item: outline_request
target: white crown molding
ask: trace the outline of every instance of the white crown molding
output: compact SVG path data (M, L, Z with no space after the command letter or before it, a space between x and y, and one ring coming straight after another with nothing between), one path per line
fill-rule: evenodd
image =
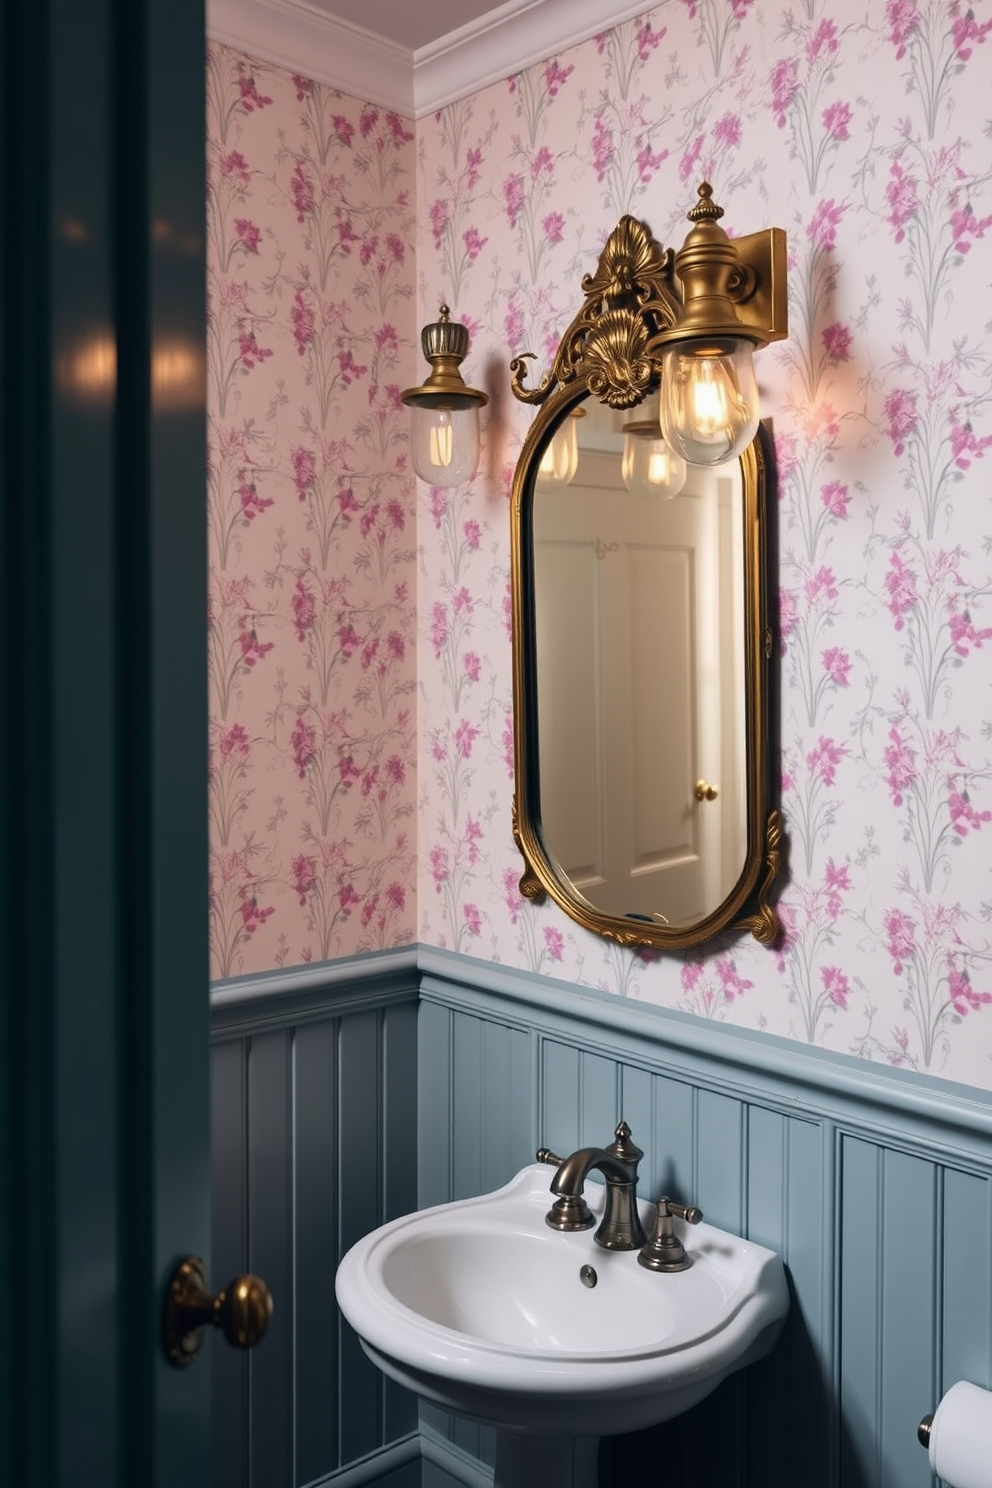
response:
M361 99L417 119L548 58L605 30L651 9L650 0L525 0L507 0L476 21L457 29L414 52L328 14L303 0L207 0L207 32L213 39Z
M414 55L414 86L415 117L419 118L484 87L500 81L653 8L651 0L532 0L509 0L475 21L418 50Z
M301 0L207 0L207 33L210 38L312 80L328 85L360 100L398 111L405 118L414 117L413 52L376 34L332 17Z

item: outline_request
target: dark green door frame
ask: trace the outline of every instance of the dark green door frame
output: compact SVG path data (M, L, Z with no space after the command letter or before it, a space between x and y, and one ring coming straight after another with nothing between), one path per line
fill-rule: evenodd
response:
M180 1372L164 1363L157 1342L163 1287L173 1260L187 1251L209 1256L206 710L204 14L201 0L7 0L0 11L0 278L3 352L0 367L0 1222L0 1481L12 1488L206 1488L209 1451L208 1363Z

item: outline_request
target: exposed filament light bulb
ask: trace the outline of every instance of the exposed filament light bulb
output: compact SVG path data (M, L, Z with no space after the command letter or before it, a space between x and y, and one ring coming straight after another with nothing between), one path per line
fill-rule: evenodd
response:
M744 339L714 339L707 342L689 341L664 348L659 413L665 440L690 464L715 466L741 454L758 431L759 403L750 342Z
M477 405L471 404L466 407L433 407L422 403L415 410L411 433L411 457L416 473L428 483L441 488L454 487L472 478L477 464L480 444Z
M430 426L430 462L433 467L446 468L451 465L453 456L453 434L450 417L447 411L438 409L436 421Z
M648 482L653 486L660 486L668 481L671 462L669 456L665 451L653 448L649 456L647 476Z
M714 374L712 359L701 359L692 386L693 416L693 428L697 438L710 442L719 437L732 420L726 384Z
M656 502L670 499L680 492L687 478L686 464L683 458L666 443L656 419L631 422L623 426L624 440L621 473L624 484L631 493L647 501Z
M577 471L579 454L577 432L578 421L585 416L584 410L580 408L571 410L556 429L541 458L536 478L536 488L548 491L560 489L571 482Z

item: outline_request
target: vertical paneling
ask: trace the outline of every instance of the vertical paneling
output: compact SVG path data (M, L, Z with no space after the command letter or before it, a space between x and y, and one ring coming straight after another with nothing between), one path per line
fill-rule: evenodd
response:
M340 1024L338 1073L341 1105L338 1158L340 1242L342 1253L381 1222L382 1136L379 1049L381 1014L372 1011L354 1014ZM379 1443L383 1408L382 1375L362 1351L357 1337L347 1324L342 1323L340 1339L338 1408L339 1412L341 1461L347 1462L370 1453Z
M700 1205L708 1221L739 1234L744 1232L746 1204L746 1168L743 1162L748 1111L740 1100L700 1088L695 1094L695 1157L696 1179L693 1197L685 1201ZM720 1483L722 1488L740 1488L744 1469L743 1432L745 1418L742 1376L734 1375L695 1411L697 1481Z
M938 1396L959 1380L992 1385L992 1183L988 1178L948 1169L944 1176L942 1219L943 1252L942 1261L942 1335L933 1403L925 1408L933 1410Z
M334 1296L332 1259L338 1252L337 1217L337 1177L338 1109L336 1027L331 1021L302 1026L295 1033L295 1212L294 1357L296 1484L306 1484L320 1477L338 1458L338 1424L336 1412L328 1407L337 1394L337 1309Z
M381 1222L415 1210L418 1206L417 1183L418 1139L416 1118L418 1074L417 1060L418 1038L416 1004L412 1003L386 1009L383 1020L381 1089L383 1101L383 1182ZM417 1429L418 1409L415 1397L392 1381L384 1378L382 1441L394 1440Z
M931 1481L927 1459L915 1441L916 1426L936 1388L935 1365L940 1314L940 1175L935 1163L848 1137L843 1141L839 1199L842 1222L839 1296L842 1429L841 1478L885 1488L925 1488Z
M653 1182L645 1182L645 1191L656 1197L666 1193L686 1203L697 1204L699 1181L697 1158L694 1093L690 1083L655 1075L652 1080L654 1095L654 1125L648 1139L639 1143L645 1150L645 1179L652 1178Z
M265 1279L274 1298L274 1317L263 1345L248 1355L250 1387L249 1426L249 1455L252 1488L282 1488L293 1479L294 1414L293 1403L294 1320L293 1211L292 1032L283 1030L253 1036L248 1051L247 1108L248 1234L247 1267Z
M841 1140L837 1195L837 1222L839 1226L839 1256L837 1266L841 1430L840 1449L840 1481L845 1485L877 1484L879 1470L883 1278L882 1274L883 1154L875 1144L845 1136Z
M746 1187L747 1216L745 1233L753 1240L775 1250L787 1261L793 1193L790 1154L794 1123L779 1112L752 1108L748 1119ZM790 1386L795 1335L803 1336L793 1317L775 1353L756 1367L761 1377L753 1382L749 1375L743 1382L747 1402L742 1457L744 1483L752 1481L752 1474L760 1469L767 1484L789 1483L789 1434L780 1427L804 1401L794 1399ZM754 1405L762 1398L776 1415L767 1430L754 1430Z
M453 1197L468 1197L479 1192L484 1121L486 1113L486 1092L483 1080L483 1039L485 1021L468 1015L455 1020L453 1039L453 1066L451 1072L454 1120L451 1136Z
M307 1016L297 1024L290 1011L281 1027L269 1013L259 1027L215 1032L212 1072L213 1089L214 1225L213 1275L219 1284L249 1267L264 1276L274 1296L274 1318L267 1338L250 1356L214 1346L215 1413L215 1488L302 1488L416 1430L418 1405L411 1395L383 1379L341 1317L334 1296L335 1263L345 1248L384 1219L417 1207L417 1005L413 996L378 1006L374 995L341 1015ZM419 1467L396 1467L396 1482L419 1482Z
M832 1227L833 1207L831 1145L833 1133L812 1122L751 1106L748 1135L748 1237L777 1251L786 1263L792 1300L791 1312L778 1348L746 1381L749 1400L763 1392L766 1411L770 1411L769 1432L750 1429L746 1440L751 1482L761 1482L761 1471L768 1473L765 1482L787 1488L800 1477L806 1488L820 1488L832 1481L833 1425L829 1365L832 1349Z
M900 1152L886 1151L883 1156L882 1273L882 1340L879 1436L880 1446L879 1488L929 1488L932 1480L927 1457L916 1440L916 1427L935 1388L934 1368L939 1290L937 1215L940 1177L934 1164Z
M533 1128L534 1108L530 1060L531 1038L526 1032L488 1021L484 1024L483 1047L483 1079L484 1107L488 1114L481 1127L481 1166L478 1192L488 1192L505 1183L527 1162L532 1161L540 1142Z
M246 1051L244 1042L240 1040L215 1046L212 1052L211 1071L212 1250L208 1281L216 1289L247 1270L247 1146ZM248 1356L215 1340L209 1348L214 1419L225 1422L224 1433L214 1432L211 1481L214 1488L242 1488L248 1481Z
M446 1201L451 1195L452 1088L452 1029L454 1014L446 1008L429 1001L421 1005L418 1023L418 1062L420 1074L417 1096L418 1125L418 1183L419 1207L427 1207Z
M695 1197L686 1201L698 1204L711 1222L736 1234L743 1233L746 1224L744 1147L747 1111L743 1103L702 1088L697 1093L696 1175Z
M538 1142L533 1129L534 1106L530 1065L531 1037L525 1032L473 1016L456 1016L448 1022L431 1017L432 1009L424 1009L421 1045L424 1062L420 1096L422 1130L433 1134L421 1147L420 1193L422 1205L488 1192L506 1182L525 1163L532 1160ZM441 1128L434 1124L450 1108L457 1116Z
M393 1218L418 1208L417 1175L418 1154L417 1123L410 1116L417 1111L418 1079L418 1022L416 1004L410 1003L388 1008L384 1013L381 1057L384 1131L383 1169L383 1213L385 1218Z
M617 1062L592 1051L547 1039L543 1041L542 1075L543 1087L540 1104L543 1132L541 1143L559 1151L569 1151L582 1146L606 1146L613 1138L614 1128L624 1113L621 1109L621 1067Z
M585 1049L579 1059L580 1139L582 1145L596 1146L609 1144L613 1139L613 1132L623 1113L620 1108L621 1090L621 1066L619 1062Z
M551 1039L542 1040L539 1078L541 1087L540 1098L541 1144L563 1155L583 1145L580 1088L580 1055L578 1049Z

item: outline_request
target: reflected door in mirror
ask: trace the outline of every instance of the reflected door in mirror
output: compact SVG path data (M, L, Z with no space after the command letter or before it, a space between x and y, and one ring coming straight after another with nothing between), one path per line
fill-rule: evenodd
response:
M657 924L677 926L696 924L720 904L741 874L746 849L745 772L743 754L744 658L741 616L743 573L739 467L693 472L681 495L652 504L626 492L617 453L583 448L575 480L561 491L534 491L535 618L541 832L547 855L569 888L606 915L643 917ZM715 798L698 800L695 787L700 778L715 784Z

